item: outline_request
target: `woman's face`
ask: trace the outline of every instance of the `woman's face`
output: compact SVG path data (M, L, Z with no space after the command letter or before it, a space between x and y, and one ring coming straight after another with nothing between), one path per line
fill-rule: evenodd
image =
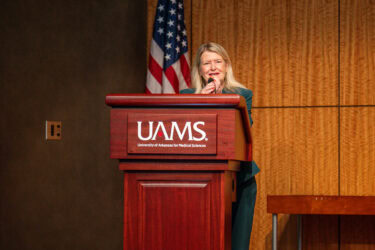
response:
M222 57L218 54L214 52L206 51L201 55L200 61L201 63L199 70L200 71L200 75L205 79L206 83L210 77L214 79L219 81L221 85L222 84L224 83L224 79L226 75L227 67L226 63Z

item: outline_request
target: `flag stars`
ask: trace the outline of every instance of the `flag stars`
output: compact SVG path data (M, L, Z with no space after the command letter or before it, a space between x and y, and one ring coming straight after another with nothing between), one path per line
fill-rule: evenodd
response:
M178 14L178 20L181 20L182 19L182 15L180 14Z
M177 41L180 42L180 38L181 39L179 35L177 35L176 38Z
M174 26L174 21L173 20L169 20L168 23L168 25L171 26L169 27Z
M169 13L172 15L176 15L176 9L170 9Z
M170 43L166 43L165 47L168 49L171 49L172 48L172 44Z
M183 47L186 47L187 45L187 43L184 39L181 44L182 44Z
M180 30L181 30L181 26L179 25L177 25L177 29Z
M167 54L166 53L165 58L167 61L171 59L171 55Z
M169 31L167 34L168 38L174 37L173 36L173 32Z
M161 35L162 34L164 33L164 30L161 28L159 28L157 32Z
M159 11L163 11L164 9L164 5L159 5L158 8Z
M160 16L159 16L157 20L160 24L161 23L164 22L164 18Z
M185 28L182 32L185 37L187 33L186 34L186 30Z
M180 48L177 46L175 49L178 54L180 52Z
M173 4L176 4L176 0L171 0L169 1Z
M179 3L178 6L179 9L183 9L183 4L181 3Z

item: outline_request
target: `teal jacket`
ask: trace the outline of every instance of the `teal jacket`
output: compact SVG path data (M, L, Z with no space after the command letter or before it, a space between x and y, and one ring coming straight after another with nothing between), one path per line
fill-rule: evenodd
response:
M225 94L238 94L245 98L247 106L248 113L251 125L253 124L253 121L251 116L252 98L253 94L251 90L243 88L237 88L234 92L226 89L223 89L222 93ZM243 162L242 161L241 166L246 167L247 171L250 171L246 174L245 181L249 179L260 171L260 170L257 165L254 161L250 162ZM196 90L191 88L192 89L185 89L180 91L181 94L193 94Z

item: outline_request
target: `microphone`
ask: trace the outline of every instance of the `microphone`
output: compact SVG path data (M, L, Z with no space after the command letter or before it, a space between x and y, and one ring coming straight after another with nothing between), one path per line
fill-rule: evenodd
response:
M208 77L207 84L208 84L214 81L214 79L210 77L209 79ZM216 94L216 87L215 85L214 93Z

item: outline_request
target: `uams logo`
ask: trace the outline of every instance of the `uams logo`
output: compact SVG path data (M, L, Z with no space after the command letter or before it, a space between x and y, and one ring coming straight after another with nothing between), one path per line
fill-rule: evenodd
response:
M166 128L163 121L156 122L150 121L148 123L148 133L143 134L142 131L143 121L137 121L138 138L143 141L156 140L157 136L163 136L165 140L170 141L174 140L176 134L180 140L183 140L186 133L189 141L198 141L207 140L206 136L206 132L201 129L205 126L205 122L199 121L193 123L189 121L185 123L184 127L181 133L181 130L177 122L173 121L166 127L171 127L168 132ZM194 135L200 135L199 137L195 137ZM195 132L193 136L193 131ZM144 126L147 127L147 125Z

